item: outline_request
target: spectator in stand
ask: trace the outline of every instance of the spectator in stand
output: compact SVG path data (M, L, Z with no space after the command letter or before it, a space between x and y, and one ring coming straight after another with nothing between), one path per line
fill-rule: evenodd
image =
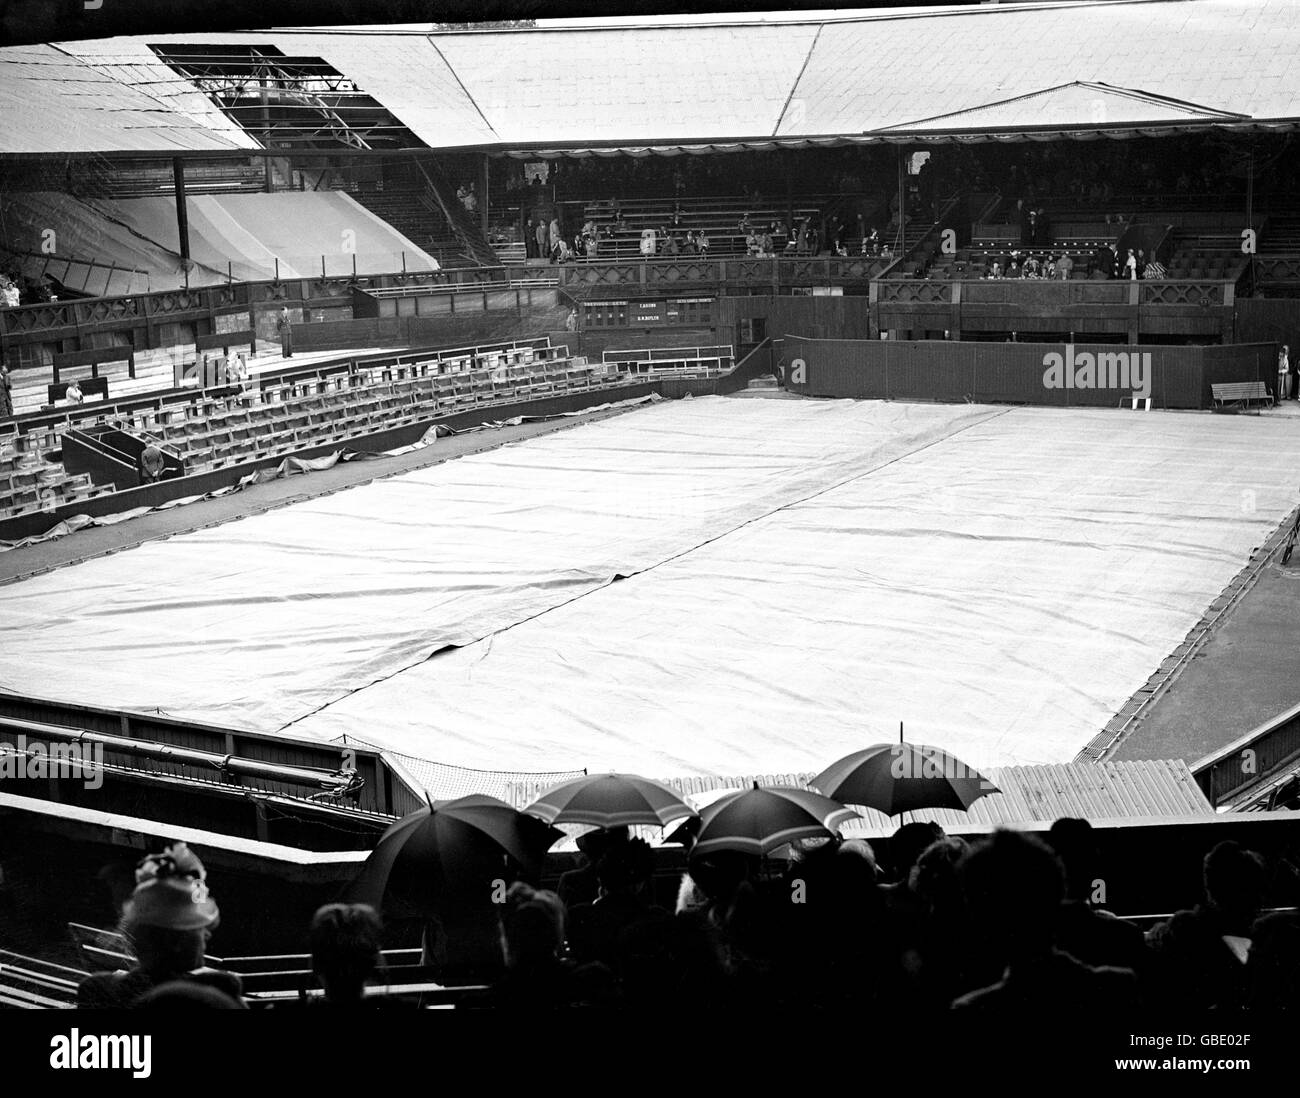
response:
M1252 929L1252 944L1248 965L1251 985L1247 1005L1252 1010L1262 1012L1300 1009L1300 913L1289 911L1264 915L1256 921Z
M15 281L6 274L0 274L0 307L19 307L21 299L21 293Z
M477 212L478 208L478 200L475 188L475 184L472 181L469 185L464 201L464 207L468 213L473 214Z
M76 378L69 382L65 391L65 401L70 405L81 405L84 401L84 394Z
M1056 262L1055 267L1056 276L1061 280L1068 281L1072 278L1074 264L1073 260L1068 253L1062 253L1060 259Z
M1289 358L1289 345L1281 345L1278 356L1278 379L1276 393L1276 399L1280 401L1288 398L1290 394L1290 378L1291 366ZM3 383L0 383L0 408L3 408Z
M889 840L889 848L892 882L882 886L882 895L886 908L895 915L912 915L922 911L922 903L915 891L916 882L913 871L920 856L929 846L946 838L944 831L937 823L915 821L900 826Z
M613 997L613 976L605 966L597 964L577 966L562 959L565 936L565 908L555 893L537 890L517 880L508 889L503 903L498 905L501 947L506 974L485 997L465 1001L466 1006L486 1006L533 1011L607 1002Z
M1146 939L1151 955L1154 988L1157 1001L1184 1009L1239 1009L1245 1005L1250 984L1247 962L1252 942L1252 928L1262 908L1268 876L1261 856L1227 840L1216 845L1203 860L1204 903L1177 913L1148 931Z
M136 886L125 908L120 930L129 942L138 962L136 969L91 975L78 986L78 1006L90 1008L130 1008L148 991L176 980L205 984L239 1001L243 986L236 975L203 966L206 946L219 920L219 910L208 889L203 865L184 843L176 843L157 854L144 858L136 868Z
M1060 911L1057 929L1057 947L1085 964L1114 966L1141 972L1145 949L1143 934L1140 927L1093 905L1104 902L1105 882L1101 871L1100 856L1091 826L1085 819L1061 818L1054 822L1046 840L1061 862L1065 873L1065 898Z
M975 846L960 863L959 872L970 914L973 939L985 946L985 962L1006 967L997 982L954 1000L953 1008L1009 1016L1040 1012L1048 1018L1070 1013L1106 1012L1107 1016L1135 1005L1138 984L1132 970L1089 966L1053 947L1059 912L1065 894L1063 870L1053 851L1039 840L1026 834L998 829L991 838Z
M1057 278L1057 261L1055 257L1049 255L1043 267L1042 273L1044 278L1051 280Z
M599 961L615 970L618 966L621 935L635 924L648 918L666 917L668 913L652 904L646 896L655 863L648 843L639 838L611 845L595 866L599 894L593 902L571 907L569 913L569 945L577 962Z
M525 255L526 259L531 259L536 257L536 252L537 242L533 220L529 217L525 223L523 232L525 248Z
M1041 266L1039 260L1031 253L1026 260L1024 267L1024 277L1029 278L1039 278L1041 274Z
M706 230L702 228L699 231L696 238L696 244L701 257L707 258L710 242Z
M13 409L12 390L13 390L12 379L6 363L0 360L0 419L14 415Z
M1133 249L1128 249L1126 258L1124 264L1124 277L1130 280L1136 280L1138 276L1138 263Z
M1015 219L1019 229L1018 242L1022 245L1030 244L1032 237L1032 213L1023 197L1016 201Z
M1118 261L1113 247L1109 245L1100 245L1095 254L1093 265L1093 278L1100 280L1108 280L1114 277Z
M280 338L283 358L293 357L292 319L287 305L282 308L277 316L276 325Z
M759 239L752 230L747 233L745 239L746 255L750 257L757 256L761 254Z
M548 230L549 242L551 252L555 252L555 245L563 240L562 229L557 215L551 219Z
M534 231L536 251L536 258L543 259L549 255L548 238L548 229L544 219L538 218Z
M697 254L697 248L696 235L694 230L687 230L683 248L685 255L693 255Z
M313 972L324 989L324 1004L333 1007L359 1007L363 1005L365 985L375 975L381 964L382 923L375 910L368 905L335 903L321 907L312 919L309 936Z
M141 479L143 484L155 483L162 479L165 469L165 457L160 448L154 443L149 443L141 453L140 464Z
M566 317L565 324L566 331L571 332L576 332L578 325L578 316L576 308L571 308Z
M1142 280L1146 277L1145 273L1147 265L1146 254L1144 249L1137 250L1134 272L1134 277L1138 280Z
M650 227L642 231L640 242L640 252L643 258L653 258L656 254L657 249L656 244L656 231Z
M667 236L663 254L674 257L680 254L681 248L678 236L676 231L670 231Z

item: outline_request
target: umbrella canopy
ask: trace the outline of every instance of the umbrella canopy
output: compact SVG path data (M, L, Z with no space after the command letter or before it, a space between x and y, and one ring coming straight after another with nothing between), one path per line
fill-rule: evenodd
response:
M445 900L482 892L485 898L492 880L500 875L507 858L517 864L526 876L538 878L546 852L564 833L491 796L474 795L453 800L437 801L410 814L390 826L379 839L348 894L351 900L386 907L392 898L406 911L435 912Z
M759 787L756 783L754 788L720 798L702 810L700 831L691 857L723 850L760 855L799 838L832 836L836 828L857 817L858 813L829 798L809 790L790 787Z
M851 754L837 761L810 781L809 785L826 795L846 803L871 807L892 816L907 811L929 808L951 808L964 811L980 797L999 791L990 781L947 752L931 746L905 743L892 744L882 743Z
M611 773L590 775L564 782L545 791L523 811L548 823L589 824L604 828L634 825L663 825L697 814L674 790L664 784L636 775Z

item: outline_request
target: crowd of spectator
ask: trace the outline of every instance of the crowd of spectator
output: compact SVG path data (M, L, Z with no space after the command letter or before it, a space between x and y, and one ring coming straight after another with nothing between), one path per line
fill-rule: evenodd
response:
M1144 931L1096 903L1106 878L1088 822L1062 818L1043 838L1005 829L971 845L929 822L907 822L892 835L885 865L866 841L835 839L798 845L779 872L746 855L715 852L692 858L672 901L652 891L655 861L649 844L618 829L583 836L584 864L562 875L554 892L517 879L494 908L495 961L470 973L482 985L459 998L461 1007L535 1010L565 1006L665 1009L768 1003L801 1009L906 1011L943 1008L994 1015L1025 1011L1125 1013L1141 1006L1268 1011L1300 1007L1300 918L1294 910L1263 912L1270 875L1263 858L1229 840L1216 845L1203 859L1203 900ZM90 976L80 987L82 1005L146 1007L183 999L190 1005L237 1007L244 1004L239 977L203 966L205 947L220 918L201 863L181 843L142 862L121 923L140 963L133 970ZM307 933L313 969L327 1006L383 1005L388 999L364 996L367 983L381 979L383 923L370 906L331 904L317 912ZM455 933L443 956L455 954Z

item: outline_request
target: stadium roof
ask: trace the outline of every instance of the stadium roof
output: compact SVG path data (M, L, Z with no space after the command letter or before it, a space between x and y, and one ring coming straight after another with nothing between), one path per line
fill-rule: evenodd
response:
M430 34L408 28L316 29L118 38L0 50L0 153L232 151L260 146L157 58L149 44L271 45L294 57L320 57L381 102L431 148L477 148L520 155L671 152L850 143L1129 136L1215 127L1252 130L1291 129L1300 124L1294 58L1300 54L1300 5L1293 0L1114 0L1079 4L1022 4L866 14L859 19L718 25L570 28Z

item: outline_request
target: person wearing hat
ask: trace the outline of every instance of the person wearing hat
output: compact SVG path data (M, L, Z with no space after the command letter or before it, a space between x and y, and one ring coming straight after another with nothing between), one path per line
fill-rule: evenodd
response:
M92 1008L132 1008L142 996L162 985L176 981L191 981L212 987L239 1002L243 986L237 975L203 966L205 951L220 914L206 884L206 872L200 860L179 841L158 854L148 856L137 865L135 889L125 906L120 928L137 958L137 968L93 975L80 984L77 995L78 1006Z
M163 453L156 443L149 443L142 452L140 460L142 484L155 483L161 479L165 470L165 458Z
M280 337L283 358L293 357L292 317L286 304L282 308L277 316L276 323L277 331Z

